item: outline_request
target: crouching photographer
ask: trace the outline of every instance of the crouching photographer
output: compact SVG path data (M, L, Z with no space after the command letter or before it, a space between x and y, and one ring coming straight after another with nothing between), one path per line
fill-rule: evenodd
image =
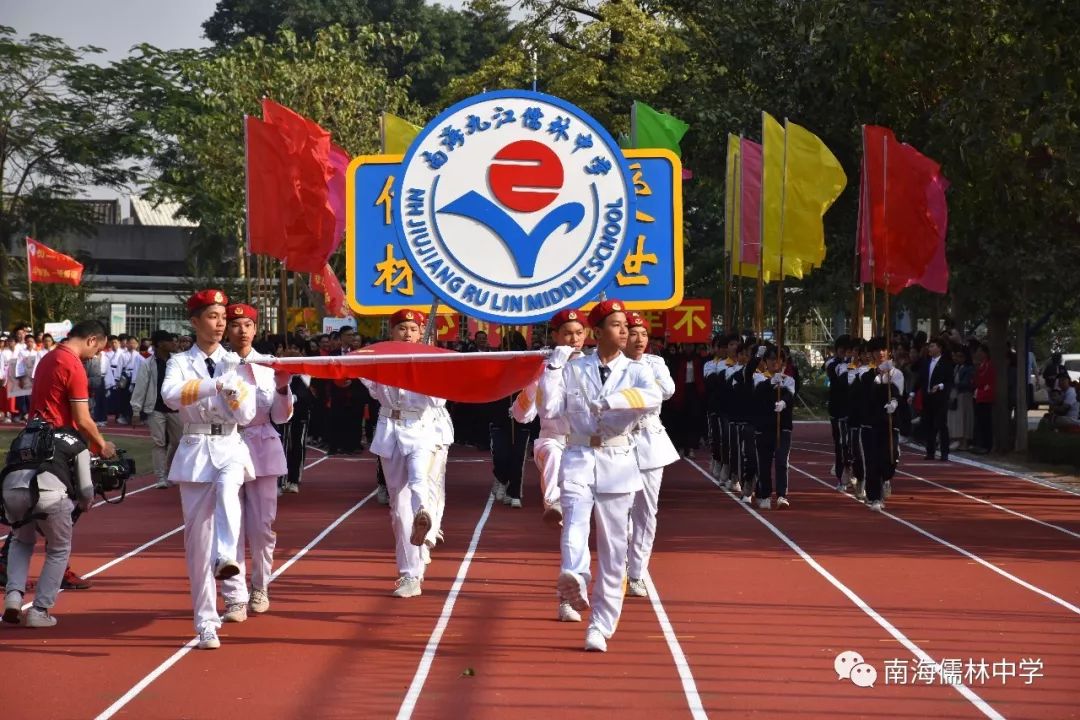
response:
M4 521L12 526L11 543L8 560L3 622L21 623L27 627L51 627L57 622L50 612L61 586L70 556L75 511L85 512L90 508L94 495L90 451L77 432L67 428L54 429L46 422L34 418L13 442L1 477ZM36 586L33 605L20 617L37 531L45 538L45 562Z

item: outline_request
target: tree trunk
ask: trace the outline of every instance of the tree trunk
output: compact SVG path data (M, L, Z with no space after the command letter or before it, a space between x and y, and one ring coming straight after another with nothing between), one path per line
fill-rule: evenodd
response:
M1026 453L1028 445L1028 397L1027 393L1028 377L1028 368L1027 357L1028 353L1027 336L1027 322L1019 319L1016 323L1016 343L1017 363L1016 374L1017 396L1015 400L1017 410L1016 414L1014 451L1021 453Z
M995 396L993 412L993 447L996 452L1007 452L1011 446L1008 442L1010 436L1008 380L1008 360L1006 348L1009 315L1007 310L1001 307L992 307L988 317L988 341L992 363L995 370Z

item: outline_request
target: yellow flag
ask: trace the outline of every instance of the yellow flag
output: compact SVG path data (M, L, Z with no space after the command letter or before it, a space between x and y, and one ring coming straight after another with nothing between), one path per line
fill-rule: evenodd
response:
M782 199L784 179L784 166L785 138L784 127L768 113L762 112L762 134L763 156L761 186L761 256L765 281L780 278L781 264L781 245ZM785 275L795 275L796 260L783 257L783 271ZM798 271L801 278L801 267Z
M725 189L725 253L731 255L735 246L739 244L739 210L738 206L739 194L739 188L737 180L737 174L739 162L740 140L738 136L729 133L728 138Z
M846 186L847 178L835 156L815 134L794 123L786 122L786 147L784 169L782 240L783 244L785 271L787 275L789 258L793 261L792 270L799 269L798 277L824 262L826 253L823 225L823 216Z
M411 123L395 115L384 112L382 116L383 153L393 155L404 155L422 128Z

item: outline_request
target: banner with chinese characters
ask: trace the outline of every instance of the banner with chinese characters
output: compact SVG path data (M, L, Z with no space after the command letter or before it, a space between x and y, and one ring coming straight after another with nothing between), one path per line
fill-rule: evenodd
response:
M673 343L707 343L711 342L712 327L711 301L707 299L687 299L674 308L664 312L667 341Z
M360 156L352 161L348 175L347 276L346 296L352 311L361 314L390 314L404 308L428 312L434 299L432 292L419 281L400 247L394 223L394 201L402 171L401 156L397 155ZM636 205L635 217L629 224L627 251L614 281L605 290L608 297L622 299L631 310L659 310L675 307L682 301L683 283L682 186L679 161L669 150L623 150L629 165Z
M81 283L84 266L73 258L46 246L30 237L25 237L28 268L28 277L30 282L67 284L77 286Z

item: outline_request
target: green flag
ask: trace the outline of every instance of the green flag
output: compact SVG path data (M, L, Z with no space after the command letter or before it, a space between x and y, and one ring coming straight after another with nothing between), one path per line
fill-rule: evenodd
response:
M659 112L642 102L634 101L631 118L633 145L638 148L662 148L670 150L681 158L680 141L689 128L688 124L671 115Z

